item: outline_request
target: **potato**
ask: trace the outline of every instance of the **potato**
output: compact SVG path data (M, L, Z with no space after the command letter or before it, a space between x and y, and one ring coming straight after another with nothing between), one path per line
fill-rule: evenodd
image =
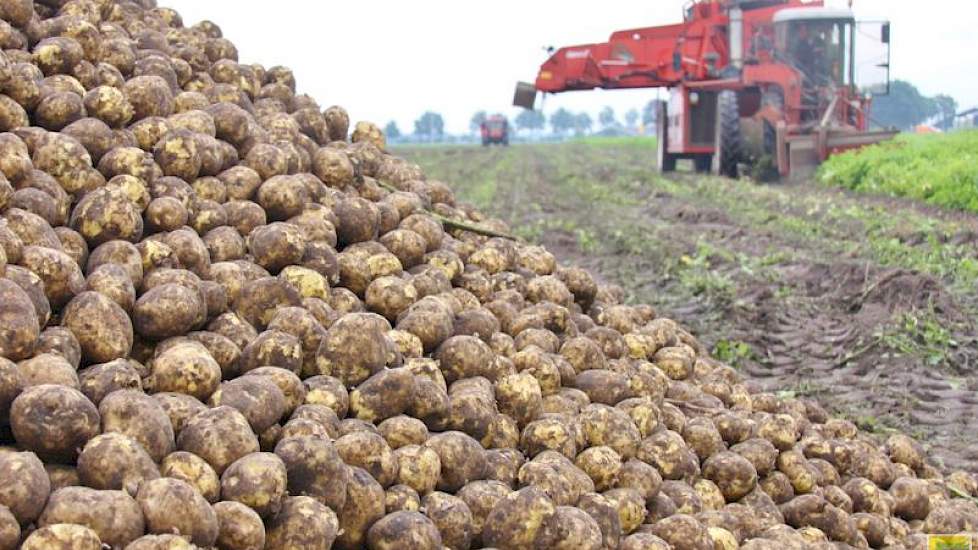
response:
M87 443L78 458L78 472L80 479L85 485L96 489L123 490L134 496L141 482L160 477L159 471L153 460L136 440L118 433L107 433L95 437Z
M349 395L342 382L338 379L328 376L321 375L308 378L302 383L306 389L305 402L309 404L316 404L326 406L330 408L341 418L346 416L349 408Z
M773 470L778 456L778 451L771 442L765 439L757 438L753 438L737 444L731 447L731 451L741 455L751 463L759 476L765 476Z
M158 76L136 76L129 80L123 85L122 90L133 109L133 115L132 120L136 121L153 116L168 117L174 110L172 91L166 81Z
M86 111L89 115L99 119L111 127L116 128L124 127L132 118L134 113L133 107L120 89L104 85L93 88L86 93L83 100Z
M551 547L556 534L549 527L556 514L556 508L543 491L534 487L528 487L507 495L498 501L486 518L482 538L483 544L504 548Z
M489 369L492 352L491 348L481 340L473 336L453 336L440 345L434 357L440 362L447 382L451 383L461 378L468 378L476 376L484 376L492 381L494 377Z
M734 502L753 490L757 480L757 474L752 464L745 458L734 452L724 451L709 457L703 464L702 475L717 484L727 502Z
M261 518L250 508L238 502L225 501L217 503L213 507L218 521L219 531L216 543L217 547L222 550L262 550L265 546L266 533Z
M5 329L0 337L0 356L14 360L24 359L32 355L39 335L39 324L36 311L27 294L15 283L6 279L0 279L0 322Z
M558 505L554 519L554 527L558 532L553 548L561 550L580 549L598 550L602 548L602 533L597 522L587 513L577 508Z
M433 450L427 447L412 444L401 447L394 450L394 457L398 464L397 482L410 487L422 495L426 495L434 490L440 478L442 465L440 456Z
M623 411L605 405L595 404L587 406L582 412L581 420L588 442L592 445L607 445L616 451L622 458L626 460L635 456L640 439L640 434L631 419Z
M259 330L264 330L274 317L276 310L280 307L301 306L301 296L286 282L276 277L262 277L244 286L234 301L233 310L243 320Z
M342 436L335 441L335 447L340 456L346 464L362 468L369 472L382 486L386 487L394 483L398 474L398 462L384 439L379 434L360 431L356 431Z
M438 454L442 467L437 489L446 492L454 492L471 481L484 479L486 469L485 452L481 445L469 436L463 433L455 431L448 431L433 436L423 445Z
M21 536L21 530L17 520L6 506L0 505L0 548L7 550L11 550L16 549Z
M399 415L404 412L415 398L416 385L413 374L406 369L389 369L377 373L359 385L350 395L350 411L358 418L371 422L376 422Z
M94 531L103 543L116 547L123 547L142 535L144 531L144 521L142 512L138 503L124 491L96 490L84 487L66 487L53 492L37 523L42 526L66 523L81 525L89 528Z
M189 484L173 478L161 478L141 483L136 497L146 521L146 529L151 533L170 533L186 535L194 544L201 546L212 546L216 540L218 533L217 516L205 499Z
M301 262L305 250L306 242L299 229L294 225L282 222L273 223L255 228L248 236L248 250L255 258L256 263L272 273L277 273L288 265L295 265Z
M577 450L576 439L571 427L562 418L549 417L536 420L526 425L522 432L520 439L520 450L530 458L542 452L549 450L556 451L569 458L575 457Z
M50 491L50 482L42 464L36 455L30 452L0 452L0 474L6 481L0 488L0 505L14 517L18 523L26 525L36 520L43 510Z
M158 462L174 449L174 431L164 408L159 402L139 391L125 390L118 390L107 395L100 401L99 408L103 432L116 432L130 437L139 443L154 461Z
M405 485L393 485L385 492L385 509L388 514L401 511L418 511L420 508L420 498L417 491Z
M74 459L82 446L99 432L99 413L93 404L79 391L68 387L52 385L40 385L25 390L13 401L10 412L10 421L13 434L19 445L38 454L43 459L54 461L70 461Z
M661 538L677 550L697 550L714 548L713 541L706 527L690 515L678 514L655 523L651 529L651 533Z
M278 513L286 496L287 480L286 466L280 458L274 454L257 452L243 456L228 466L221 476L221 496L223 500L240 502L250 507L262 518L268 518Z
M162 352L152 362L152 374L143 381L146 389L151 392L176 392L190 395L202 401L207 400L219 387L222 374L220 367L203 346L193 340L176 344ZM164 285L156 288L174 287L178 285Z
M133 308L133 324L137 333L148 339L159 340L188 333L201 318L206 318L206 304L202 303L198 292L182 284L168 283L149 289L140 296Z
M442 492L433 492L424 497L422 504L425 514L435 525L442 538L442 544L453 550L469 549L473 536L472 514L467 505L462 499Z
M396 548L405 548L415 550L442 550L442 538L435 524L427 517L417 511L398 511L384 517L371 526L367 535L367 547L373 550L392 550Z
M39 529L31 533L25 540L21 548L28 550L98 550L102 549L102 544L94 531L83 526L68 524L53 524Z
M81 347L84 359L91 363L104 363L125 357L131 352L133 340L133 328L129 318L124 309L102 294L90 291L77 294L65 308L62 317L62 324L76 336Z
M234 461L248 454L260 451L258 440L250 428L244 416L236 410L227 406L220 406L199 413L189 420L181 431L177 439L177 447L181 450L190 452L201 457L220 475Z
M126 550L194 550L195 546L184 537L176 535L146 535L134 541L130 545L126 546Z
M335 376L348 385L359 384L381 369L386 364L389 342L375 316L359 313L351 313L340 318L327 331L318 351L317 360L319 371Z
M218 390L212 394L209 401L212 406L226 405L236 409L244 415L255 434L262 432L278 422L285 412L286 403L284 394L274 382L266 377L256 377L242 377L222 384Z
M269 550L275 550L291 548L330 548L337 536L339 525L336 514L330 509L310 497L297 496L286 498L280 512L268 521L265 548Z
M259 143L250 149L243 160L243 164L257 172L263 181L267 180L275 176L284 175L288 172L288 160L285 152L280 148L271 144Z
M84 278L78 266L71 257L59 250L34 246L28 246L23 249L22 266L33 272L43 281L45 294L52 307L60 307L69 301L73 297L84 290Z
M311 496L333 508L339 508L343 504L347 479L349 475L335 448L326 437L300 435L295 437L285 433L274 450L284 462L289 474L290 489L293 493ZM312 422L307 420L296 420L292 422Z
M892 511L893 514L908 521L926 519L930 511L931 503L927 496L927 485L925 481L907 477L900 477L895 480L889 490L895 501Z
M219 500L221 487L219 478L212 468L201 458L196 455L182 451L178 451L169 454L163 460L160 466L160 472L162 476L181 480L193 486L208 502L213 503Z

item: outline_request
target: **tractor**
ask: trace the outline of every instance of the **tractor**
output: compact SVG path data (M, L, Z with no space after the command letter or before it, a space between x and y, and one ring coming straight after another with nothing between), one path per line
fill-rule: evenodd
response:
M558 48L540 68L534 84L518 83L513 104L532 110L538 92L551 93L595 89L668 88L669 100L656 102L658 168L663 172L673 171L681 158L692 162L695 169L732 177L749 174L760 179L805 178L829 155L889 139L897 132L889 130L870 130L870 110L874 96L889 92L889 22L856 22L850 9L826 7L821 0L692 0L683 10L683 23L614 32L607 42Z
M488 146L494 144L499 144L507 147L509 143L509 124L507 119L502 115L497 114L488 117L480 123L480 129L481 137L483 146Z

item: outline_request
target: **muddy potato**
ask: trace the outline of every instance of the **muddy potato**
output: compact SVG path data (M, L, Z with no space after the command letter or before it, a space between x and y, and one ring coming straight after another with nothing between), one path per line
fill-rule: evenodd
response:
M222 375L221 368L202 344L189 340L185 342L179 342L160 353L151 363L151 375L143 381L147 391L154 392L177 392L190 395L202 401L206 400L218 389ZM161 288L174 285L165 285Z
M228 339L239 349L245 347L259 335L253 326L234 313L229 312L220 315L211 321L207 326L208 331L215 333ZM235 267L226 271L228 276L240 275L240 271ZM234 366L233 373L237 374L237 365ZM229 285L234 283L229 281Z
M342 527L336 541L336 548L351 550L364 547L368 528L385 514L384 501L384 490L365 470L351 466L349 482L346 487L346 493L343 504L337 507L339 523Z
M123 547L144 533L144 520L139 506L135 500L123 491L97 490L84 487L66 487L53 492L38 522L41 526L68 523L86 526L94 531L103 543L116 547Z
M339 418L345 418L349 408L349 394L344 385L338 378L322 375L318 375L306 379L303 383L306 389L305 403L327 406L335 412Z
M95 532L83 526L70 524L53 524L41 528L31 533L24 541L21 547L25 550L98 550L102 549L102 544Z
M498 500L486 518L481 541L488 546L507 548L551 547L555 534L549 529L549 525L553 520L557 509L543 491L534 487L528 487L509 494Z
M28 246L23 249L21 265L31 271L43 281L45 295L53 308L58 308L64 305L84 289L84 278L78 265L70 256L59 250L35 246Z
M209 403L212 407L224 405L232 407L242 413L255 433L261 433L279 421L285 413L286 404L285 395L277 385L268 377L256 376L238 378L224 383L210 396Z
M622 466L621 458L611 447L601 446L587 448L576 456L575 465L586 473L593 480L596 491L604 491L615 487L618 481L618 476Z
M39 354L30 359L20 362L17 366L20 373L20 379L25 389L31 387L46 384L59 385L79 390L79 379L73 366L60 356L53 354Z
M894 498L895 503L892 509L893 514L908 521L926 519L930 511L930 501L928 497L927 485L925 481L907 477L902 477L895 480L888 491Z
M153 340L160 340L170 337L185 334L193 329L200 319L206 318L206 311L201 311L207 304L202 304L198 293L182 284L168 283L149 289L140 296L133 308L133 324L137 333L146 338Z
M26 525L36 520L43 510L50 491L50 482L42 464L36 455L30 452L0 452L0 474L5 481L0 487L0 505L12 515L18 523Z
M282 461L286 467L289 493L295 495L303 495L312 497L333 509L341 510L347 497L347 485L350 481L350 470L343 462L335 447L329 440L317 437L304 436L300 437L282 438L275 447L275 453Z
M131 495L135 495L141 482L160 477L160 473L153 460L136 440L119 433L106 433L95 437L87 443L78 458L77 469L80 480L83 484L94 489L113 490L124 490Z
M745 458L734 452L724 451L711 456L703 463L703 476L717 484L727 502L736 501L751 491L755 486L757 479L756 471L751 463Z
M362 431L355 431L341 437L335 441L336 450L345 463L349 465L362 468L370 473L382 486L386 487L394 483L397 478L399 462L384 439L379 434Z
M373 314L351 313L339 318L327 331L317 353L317 363L319 371L338 378L346 384L352 386L362 382L381 369L387 363L387 354L390 344L385 334L384 327L378 321L383 319Z
M415 511L399 511L388 515L374 523L367 532L367 547L371 550L392 550L402 548L414 550L442 550L442 538L435 524L427 516Z
M137 121L147 117L156 116L166 117L172 114L174 108L173 101L173 95L170 88L165 79L158 76L136 76L125 83L122 88L123 92L133 109L132 121Z
M448 492L456 491L470 481L484 478L486 468L485 451L479 443L466 434L455 431L450 431L431 436L424 446L435 451L438 455L441 462L441 474L437 486L438 490Z
M398 368L385 370L378 372L362 383L350 393L350 410L357 418L376 423L398 415L404 412L415 398L416 387L414 377L410 370Z
M187 421L177 438L177 447L181 450L190 452L203 458L218 474L222 474L229 465L241 457L259 451L259 442L242 414L231 407L220 406L199 413Z
M190 542L186 537L175 535L146 535L134 540L130 545L126 546L126 550L193 550L197 547Z
M413 334L420 339L426 353L435 350L452 335L454 323L454 314L445 302L438 298L431 296L420 300L399 316L396 325L397 329Z
M395 276L384 276L374 280L367 286L365 302L369 310L377 313L392 321L396 320L398 316L418 299L418 292L410 281Z
M407 485L394 485L386 490L385 497L385 505L386 513L390 514L399 511L419 511L421 504L420 497L416 491Z
M410 487L423 496L434 490L440 478L442 465L439 455L433 450L427 447L411 444L397 448L394 452L394 457L398 465L397 482Z
M246 242L234 228L229 226L221 226L210 230L203 237L203 241L209 252L212 262L226 262L243 258L247 251Z
M280 307L301 306L301 297L290 284L283 280L275 277L262 277L244 286L233 303L233 310L243 320L256 329L263 331L274 317L276 310Z
M603 546L602 533L598 524L590 515L578 508L566 506L558 506L553 520L554 524L553 528L557 531L553 548L559 550L583 549L588 550L600 550Z
M133 108L122 91L115 87L103 85L89 90L83 98L83 103L87 113L91 116L95 117L114 128L124 127L133 117Z
M178 451L169 454L163 459L159 470L161 476L182 480L195 488L208 502L213 503L218 502L221 492L220 480L214 470L201 458L194 454L182 451Z
M123 308L101 293L89 291L77 295L68 303L62 314L62 325L72 331L80 344L84 360L90 363L104 363L127 356L131 352L133 341L133 328L128 316ZM107 269L111 266L101 266ZM130 280L124 280L131 285Z
M759 438L752 438L740 443L733 445L730 450L746 458L753 466L759 476L765 476L774 469L778 455L778 450L772 443L765 439Z
M625 412L605 405L596 404L587 406L582 412L581 420L586 437L591 446L606 445L613 449L625 460L629 459L634 457L641 438L637 428Z
M0 505L0 549L7 550L15 550L21 537L21 530L17 520L6 506Z
M10 412L10 422L14 437L20 446L34 452L43 459L56 462L73 460L87 441L98 434L100 420L98 410L80 391L68 387L52 385L40 385L25 390L13 401Z
M228 466L221 476L221 498L226 501L235 501L247 505L263 518L268 518L279 512L286 494L287 486L287 475L286 466L276 454L258 452L243 456Z
M237 368L239 372L245 373L262 366L273 366L283 368L299 374L303 360L303 353L299 339L288 333L275 330L266 330L242 349L238 362Z
M275 222L268 225L257 227L249 233L247 241L249 252L254 256L256 263L272 273L278 273L284 267L301 263L305 250L306 242L297 226L281 222Z
M101 418L103 433L117 432L132 438L142 446L154 461L158 462L174 449L174 431L166 410L158 401L138 391L128 390L117 390L104 397L99 404L99 411Z
M164 196L152 200L147 207L145 214L148 229L154 232L164 232L173 231L187 224L189 213L185 206L177 198Z
M173 478L160 478L144 482L140 487L136 497L145 518L147 531L155 534L170 533L183 535L199 546L212 546L216 540L218 532L217 517L213 510L207 502L191 485Z
M216 542L217 548L221 550L262 550L265 546L266 533L261 518L250 508L238 502L230 501L218 502L213 507L218 523L218 536Z
M513 374L500 378L496 383L494 387L495 398L500 412L511 417L522 426L534 420L540 410L542 402L542 392L538 381L530 374L526 372Z
M0 335L0 356L13 360L20 360L31 356L36 346L39 334L39 325L36 310L28 295L15 283L7 279L0 279L0 323L5 328Z
M116 264L104 264L99 266L90 273L86 279L87 290L95 291L109 299L125 311L130 311L136 300L136 291L128 272L124 267ZM131 331L131 320L129 326Z

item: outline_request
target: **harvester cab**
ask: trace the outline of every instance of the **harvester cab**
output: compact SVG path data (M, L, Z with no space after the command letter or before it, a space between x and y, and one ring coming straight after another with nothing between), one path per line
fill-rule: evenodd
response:
M533 109L537 92L558 93L571 90L637 88L668 88L671 99L658 103L658 158L661 171L674 171L678 160L689 159L697 169L735 177L746 170L759 177L804 177L830 154L887 139L896 132L869 131L872 96L889 90L889 23L856 23L851 10L825 7L821 0L703 0L690 2L683 10L683 23L614 32L607 42L560 48L541 66L534 84L518 83L513 104Z
M498 114L486 118L480 125L480 133L483 146L488 146L494 144L508 146L509 142L509 123L505 116Z

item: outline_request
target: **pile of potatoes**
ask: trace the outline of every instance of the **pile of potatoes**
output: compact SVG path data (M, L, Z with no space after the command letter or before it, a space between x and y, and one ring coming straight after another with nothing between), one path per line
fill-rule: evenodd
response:
M0 547L59 550L216 548L222 550L365 548L373 550L554 549L690 550L923 547L924 533L978 532L978 483L970 473L941 473L912 439L898 434L881 443L810 402L751 392L733 369L713 359L691 334L647 305L624 305L621 289L600 284L580 268L561 266L544 248L445 227L444 217L506 232L505 225L455 201L448 185L426 179L419 167L388 154L380 129L299 93L289 68L240 63L235 46L209 21L186 27L179 14L150 0L0 0Z

